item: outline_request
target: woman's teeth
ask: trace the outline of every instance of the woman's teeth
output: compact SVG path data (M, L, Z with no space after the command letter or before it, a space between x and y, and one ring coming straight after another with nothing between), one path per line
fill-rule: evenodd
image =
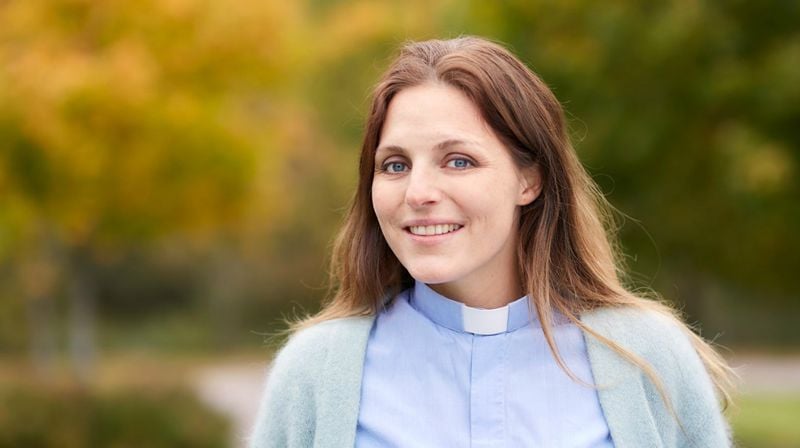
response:
M443 225L415 226L410 226L409 230L412 234L417 235L423 236L438 235L447 233L452 232L461 228L463 226L456 224L445 224Z

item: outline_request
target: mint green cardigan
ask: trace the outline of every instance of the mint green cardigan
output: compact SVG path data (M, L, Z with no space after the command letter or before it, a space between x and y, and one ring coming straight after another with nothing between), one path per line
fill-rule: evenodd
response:
M651 365L661 380L680 422L676 420L665 405L657 389L643 372L593 337L586 336L588 354L602 409L616 448L693 447L714 448L731 446L730 430L723 416L709 376L686 334L675 323L655 313L623 308L607 308L584 314L580 319L591 328L627 348ZM349 447L354 446L360 399L362 371L367 341L375 317L351 317L324 322L293 335L274 360L249 445L254 448Z

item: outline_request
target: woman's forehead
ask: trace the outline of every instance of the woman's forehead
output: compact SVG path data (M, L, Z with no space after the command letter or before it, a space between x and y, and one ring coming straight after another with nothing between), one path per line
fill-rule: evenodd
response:
M423 143L431 147L442 142L455 141L483 146L491 143L497 139L491 129L482 118L480 111L465 95L455 88L442 84L425 84L405 89L398 93L390 104L382 129L379 147L390 146L404 147Z

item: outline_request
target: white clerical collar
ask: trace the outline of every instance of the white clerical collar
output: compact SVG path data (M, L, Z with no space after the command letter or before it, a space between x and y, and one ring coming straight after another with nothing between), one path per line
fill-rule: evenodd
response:
M530 310L528 297L524 296L502 307L493 309L485 309L469 307L460 302L452 300L439 294L424 283L417 281L411 294L410 302L413 307L437 324L456 331L465 332L480 335L490 335L513 331L522 327L531 322L538 326L538 319L534 319Z

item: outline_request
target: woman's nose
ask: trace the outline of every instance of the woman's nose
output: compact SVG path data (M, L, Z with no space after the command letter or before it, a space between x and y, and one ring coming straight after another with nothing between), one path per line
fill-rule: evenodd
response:
M413 208L418 208L437 203L441 200L442 193L437 184L437 180L434 174L422 169L413 170L410 174L405 196L406 203Z

